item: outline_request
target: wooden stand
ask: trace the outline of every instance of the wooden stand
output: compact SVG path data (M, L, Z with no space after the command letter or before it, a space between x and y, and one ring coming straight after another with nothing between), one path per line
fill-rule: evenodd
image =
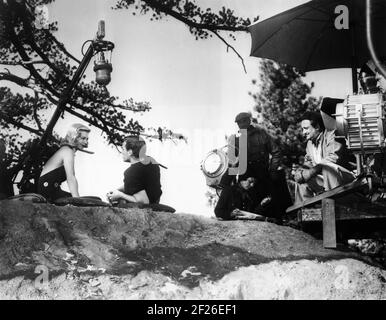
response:
M326 248L336 248L337 244L336 239L336 229L335 206L335 200L330 198L322 199L322 212L323 234L323 246Z
M350 183L327 191L308 200L295 204L287 209L286 212L289 213L320 202L321 200L322 206L321 213L322 217L323 231L323 244L325 248L336 248L337 244L336 239L336 227L335 204L335 199L349 192L352 192L367 185L367 182L365 178L359 180L355 180ZM298 218L300 223L302 218L299 219L299 213Z

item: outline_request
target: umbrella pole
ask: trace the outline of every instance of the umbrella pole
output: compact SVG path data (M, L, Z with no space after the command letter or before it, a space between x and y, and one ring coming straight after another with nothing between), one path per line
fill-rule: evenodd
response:
M357 63L356 50L355 35L356 23L350 21L350 25L349 27L351 39L351 47L352 51L351 60L352 82L352 86L353 94L357 94L358 92L358 82ZM357 16L357 12L354 7L351 13L355 18Z
M358 93L358 78L357 69L355 65L355 62L353 62L352 69L352 81L353 93L356 94ZM354 60L354 57L353 58Z
M357 63L356 56L355 43L354 36L355 30L352 29L356 28L353 26L350 28L351 32L352 52L351 60L352 82L352 86L353 94L357 94L358 92L358 82Z

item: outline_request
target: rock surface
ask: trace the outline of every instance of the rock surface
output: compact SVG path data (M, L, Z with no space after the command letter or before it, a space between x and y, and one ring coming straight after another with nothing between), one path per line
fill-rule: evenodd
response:
M363 256L347 250L328 250L323 248L321 242L298 230L265 222L249 221L219 221L193 215L156 212L146 209L129 209L67 206L59 207L53 205L11 201L0 201L0 299L385 299L386 271L369 263Z

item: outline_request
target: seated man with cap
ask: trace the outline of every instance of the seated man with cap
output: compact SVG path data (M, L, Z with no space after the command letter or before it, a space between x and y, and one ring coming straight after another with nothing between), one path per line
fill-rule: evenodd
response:
M330 190L337 187L350 182L354 180L354 174L349 170L348 155L344 144L338 142L335 136L335 130L326 130L321 114L318 112L306 112L301 119L301 124L302 132L307 141L305 161L304 162L304 168L297 170L293 176L296 182L295 189L295 202L302 202L324 191Z

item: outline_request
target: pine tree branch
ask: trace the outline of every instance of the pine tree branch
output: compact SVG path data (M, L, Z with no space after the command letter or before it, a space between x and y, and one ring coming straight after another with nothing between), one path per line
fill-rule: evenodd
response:
M11 124L16 127L28 131L37 135L40 136L43 134L43 131L40 131L37 129L32 128L17 121L16 121L10 117L3 114L1 114L0 117L6 121L6 122Z
M30 60L31 61L19 61L15 62L11 61L0 61L0 65L7 65L16 66L20 65L35 64L44 64L48 65L49 64L45 61L41 60L34 61Z
M60 95L51 85L50 83L41 76L34 66L35 65L27 64L23 66L30 72L30 73L35 79L42 83L45 88L52 94L59 97ZM13 28L9 31L10 34L12 43L15 47L22 60L26 61L30 61L30 58L24 49L23 45L22 44L18 38Z
M204 29L210 31L228 31L235 32L239 31L244 32L248 32L248 28L243 26L237 26L233 27L225 25L221 25L202 23L198 23L185 17L180 13L171 9L171 8L163 4L159 1L155 0L141 0L144 2L151 8L155 8L160 11L182 22L190 27L198 29Z
M48 37L54 41L59 48L70 58L79 64L82 62L76 58L66 50L66 49L62 43L58 41L56 37L48 30L44 30L46 34L47 38Z
M8 72L6 73L0 72L0 81L5 80L5 81L9 81L17 84L20 86L30 88L29 85L29 78L22 78L15 75L9 72L9 70L7 70Z
M138 133L138 131L132 130L128 130L118 126L114 125L111 123L107 123L103 116L95 112L91 109L83 106L73 101L72 100L70 104L74 106L78 109L89 114L100 121L101 121L101 123L107 126L120 132L126 133L129 134L134 134Z
M219 35L219 33L213 30L209 30L213 33L223 42L224 42L227 47L227 52L229 48L238 56L242 63L243 67L245 73L247 73L247 71L244 63L244 59L242 57L235 48L228 43L224 38Z
M238 32L249 32L247 26L231 26L223 24L200 23L188 18L181 12L172 9L170 5L165 4L159 0L142 0L144 3L158 13L161 12L176 19L177 20L185 24L192 29L201 30L206 30L215 34L220 40L226 44L228 51L229 47L240 59L242 63L245 73L247 73L243 58L241 56L235 48L229 44L229 42L219 35L219 31ZM201 14L204 12L198 12Z
M37 106L39 98L38 92L35 91L35 103L33 107L33 117L40 131L44 131L41 125L41 121L39 119L37 112Z

